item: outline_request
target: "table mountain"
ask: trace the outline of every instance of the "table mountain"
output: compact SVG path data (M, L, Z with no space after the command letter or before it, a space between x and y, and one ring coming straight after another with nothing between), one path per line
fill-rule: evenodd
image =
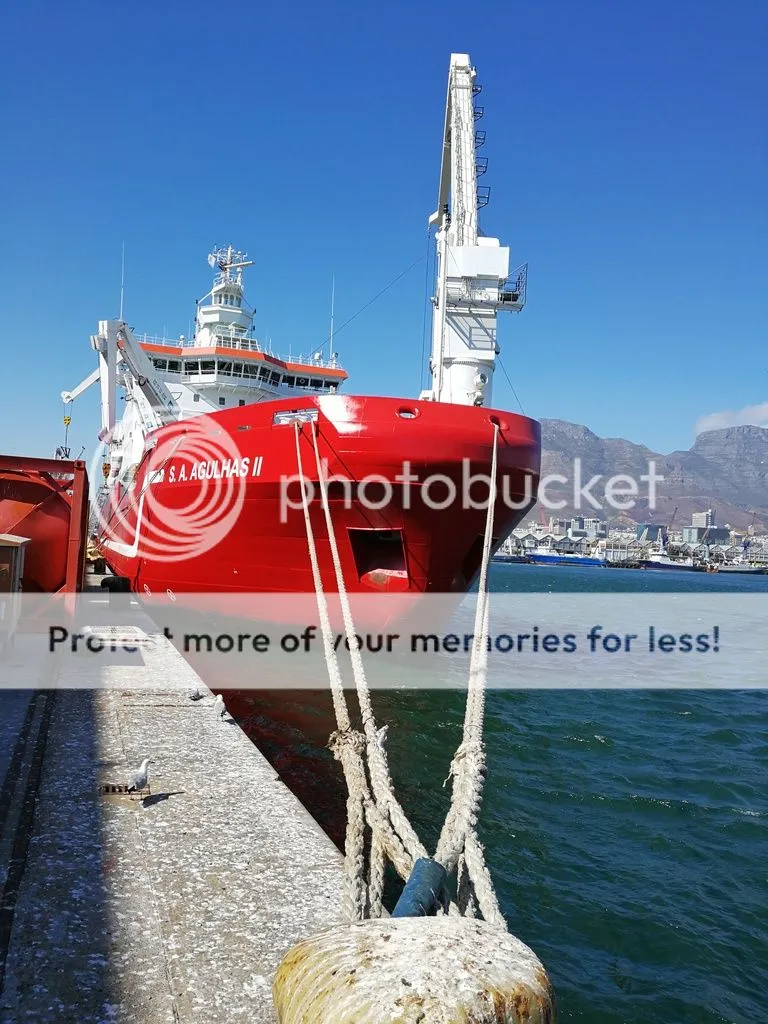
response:
M756 528L768 528L768 429L755 426L739 426L701 433L690 450L662 454L623 439L601 438L584 426L554 419L542 419L542 477L552 474L562 474L572 481L574 477L574 460L580 457L582 482L586 483L594 474L606 479L617 474L627 474L636 479L647 473L649 461L655 461L656 472L665 478L659 485L655 510L648 507L646 484L640 484L640 496L635 507L624 515L637 522L669 522L677 506L676 527L689 525L692 512L714 508L718 525L728 524L743 531L750 525L756 512ZM586 502L577 510L573 501L573 485L548 484L547 495L567 500L567 506L555 515L590 514L614 520L622 516L607 506L604 511L591 510ZM602 480L591 492L602 500L603 486Z

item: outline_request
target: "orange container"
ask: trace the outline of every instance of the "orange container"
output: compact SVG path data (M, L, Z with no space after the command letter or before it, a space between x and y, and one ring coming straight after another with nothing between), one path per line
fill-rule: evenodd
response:
M0 455L0 533L8 533L30 538L26 551L22 587L25 592L73 592L82 590L83 585L87 539L88 505L88 480L85 462Z

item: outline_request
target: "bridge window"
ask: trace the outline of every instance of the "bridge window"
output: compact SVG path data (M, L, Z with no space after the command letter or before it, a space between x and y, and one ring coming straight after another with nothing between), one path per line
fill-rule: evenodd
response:
M258 376L260 380L265 380L265 381L269 379L269 370L264 367L259 369Z
M295 386L295 377L287 375L283 377L283 383L291 387Z
M322 388L322 381L319 379L312 379L311 382L311 387L314 388L318 389Z
M272 372L270 376L270 383L273 385L277 385L280 383L281 375L276 372Z
M305 388L309 386L309 378L301 376L296 376L296 386Z
M200 364L200 371L202 374L209 373L214 373L216 368L215 360L203 360Z
M184 365L185 372L188 374L199 374L200 370L199 360L185 360Z
M233 375L238 376L243 376L243 363L236 362L232 364L232 371Z
M181 364L179 360L168 360L168 372L180 372L181 368Z

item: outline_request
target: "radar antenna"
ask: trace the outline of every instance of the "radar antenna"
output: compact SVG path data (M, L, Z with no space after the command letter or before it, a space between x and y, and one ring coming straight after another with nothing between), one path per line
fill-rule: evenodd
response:
M213 250L208 256L208 263L211 268L218 268L223 278L229 280L233 280L242 283L242 270L255 262L247 258L247 253L237 250L232 245L227 246L215 246Z

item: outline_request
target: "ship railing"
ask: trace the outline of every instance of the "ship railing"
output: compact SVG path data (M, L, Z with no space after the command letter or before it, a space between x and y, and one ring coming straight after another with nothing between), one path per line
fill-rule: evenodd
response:
M255 339L232 333L216 331L213 335L214 346L208 345L203 346L195 338L158 336L144 334L135 336L138 343L177 348L209 348L218 345L239 350L259 352L268 357L296 365L297 364L307 368L330 369L342 369L341 363L335 355L328 359L319 359L314 355L295 355L281 356L264 349Z
M500 291L502 302L513 304L517 308L524 306L526 299L527 284L528 264L526 263L519 267L513 272L501 286Z
M234 332L217 331L213 335L213 344L250 351L265 352L257 340ZM196 337L188 338L184 336L175 337L159 336L154 336L145 334L135 336L137 341L141 344L148 344L167 347L184 348L211 347L211 345L202 346Z
M149 344L168 347L182 347L194 344L193 340L181 337L154 336L145 333L140 335L133 335L139 344Z
M318 359L313 355L307 356L301 354L299 355L290 355L286 357L281 357L285 361L290 363L304 366L308 368L314 367L321 368L342 369L341 364L336 356L328 360Z
M330 359L317 359L315 354L309 355L302 354L295 356L291 354L285 355L276 354L260 345L256 340L236 334L225 332L221 330L217 330L213 333L217 343L227 347L260 352L266 356L284 362L310 367L340 369L341 365L335 353Z
M243 290L243 283L240 269L233 269L221 270L214 276L213 283L213 289L221 285L236 286Z
M214 334L214 340L217 345L221 345L225 347L248 351L264 352L262 346L254 339L233 332L229 333L217 330Z

